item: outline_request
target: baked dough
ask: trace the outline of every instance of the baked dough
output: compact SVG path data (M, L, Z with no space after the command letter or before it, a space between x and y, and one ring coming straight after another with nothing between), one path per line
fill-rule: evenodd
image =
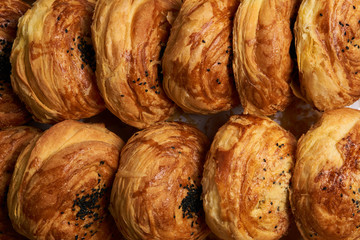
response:
M13 41L16 35L18 20L30 7L29 5L20 0L2 0L0 3L0 129L23 124L29 119L29 114L13 92L10 83L10 74L11 70L10 59L9 61Z
M96 7L92 29L94 46L96 52L97 74L97 82L108 109L125 123L138 128L145 128L156 122L164 120L173 114L175 107L174 103L167 97L162 89L161 59L163 50L166 45L172 22L180 8L182 0L99 0Z
M110 210L116 221L118 228L126 239L204 239L209 232L205 223L200 196L202 191L200 182L208 143L206 136L195 128L183 123L165 122L156 124L132 136L122 150L119 168L112 188Z
M314 106L319 110L327 110L339 108L349 105L359 99L360 95L360 57L359 53L360 49L359 31L360 27L359 20L360 6L358 1L330 0L304 0L301 5L299 11L298 18L295 25L296 49L297 56L300 75L300 91L301 97Z
M295 14L299 0L244 0L239 6L234 23L234 58L233 65L236 85L238 90L243 108L245 113L261 115L273 115L278 111L282 111L290 104L292 97L290 82L292 77L293 65L289 51L293 37L290 28L290 20Z
M14 42L11 58L12 72L11 79L14 90L26 105L36 120L45 123L53 123L68 119L77 119L90 117L95 115L104 109L103 101L97 88L95 78L95 54L91 45L90 30L95 0L38 0L19 22L17 37Z
M103 126L82 123L71 120L67 120L55 125L48 130L39 138L31 142L19 156L10 185L7 202L11 221L16 231L32 240L59 239L86 239L99 240L120 239L119 234L116 230L115 223L107 209L109 202L110 190L119 162L119 152L123 144L122 140Z
M239 4L239 0L186 0L183 5L178 16L173 25L168 43L164 53L163 64L164 82L163 87L168 96L179 106L186 112L201 114L210 114L228 110L237 105L239 101L234 82L232 68L232 41L231 37L233 21L232 20Z
M296 163L292 183L292 188L290 196L291 207L294 214L297 225L304 239L331 240L352 240L360 238L360 217L359 213L360 187L360 166L358 160L359 156L360 136L360 111L351 109L341 109L325 112L316 125L299 140L296 155Z
M290 214L288 199L288 189L294 163L294 155L296 147L296 140L292 134L281 128L278 124L267 118L263 118L250 115L233 115L225 125L221 127L215 136L206 160L202 182L203 190L203 201L206 221L212 232L222 239L254 240L252 239L271 240L280 239L288 230Z
M7 193L11 178L14 168L16 161L20 153L29 143L33 139L40 135L40 131L34 128L30 127L16 127L1 131L0 132L0 239L5 240L14 240L25 239L15 232L15 231L12 227L10 220L8 216L8 211L6 205L6 201Z

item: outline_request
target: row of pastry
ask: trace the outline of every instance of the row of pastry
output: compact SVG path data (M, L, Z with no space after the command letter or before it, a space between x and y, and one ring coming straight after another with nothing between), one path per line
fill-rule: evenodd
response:
M351 1L321 1L309 0L303 1L297 0L267 1L263 0L185 1L178 0L164 1L142 0L102 0L72 1L38 0L20 19L15 40L17 18L28 9L20 0L4 0L2 4L2 20L0 32L4 37L0 49L9 55L11 49L11 65L7 63L7 72L12 68L11 83L14 90L37 121L44 123L55 123L63 120L87 118L96 115L106 107L126 124L142 129L172 116L177 105L187 112L199 114L211 114L231 109L241 101L245 113L261 115L272 115L278 111L283 111L290 103L294 93L321 111L341 108L359 99L358 70L358 52L360 48L357 33L359 26L357 15L359 8ZM297 19L294 28L295 42L291 31L297 15ZM290 49L294 40L293 57Z
M68 120L59 123L42 133L30 127L14 127L0 132L0 198L2 206L0 213L0 235L8 239L23 239L12 229L11 224L17 232L31 240L54 239L203 239L212 231L219 239L276 240L287 234L292 214L304 239L357 239L360 235L360 188L359 179L360 111L351 109L340 109L326 112L315 126L297 142L293 135L268 118L251 115L235 115L219 129L210 147L208 138L202 132L186 123L174 122L162 122L135 133L126 144L117 136L100 124L89 124Z

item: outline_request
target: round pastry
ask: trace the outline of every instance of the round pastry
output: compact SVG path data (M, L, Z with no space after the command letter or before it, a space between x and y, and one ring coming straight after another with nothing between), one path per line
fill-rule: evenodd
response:
M186 112L202 114L210 114L228 110L237 105L239 101L234 82L231 64L232 52L232 43L231 39L232 29L232 20L239 4L239 0L225 0L221 1L213 0L186 0L183 5L180 12L173 25L168 43L163 57L164 89L169 97Z
M281 128L278 124L267 118L262 118L250 115L233 115L226 124L219 129L210 148L204 168L204 173L202 182L203 190L203 200L206 222L214 234L223 239L229 239L250 240L254 239L271 240L279 239L288 232L290 213L288 198L289 183L294 162L294 155L296 147L296 140L292 134Z
M11 53L12 43L16 35L18 20L28 9L29 5L20 0L2 0L0 3L0 129L20 125L26 123L29 118L29 114L13 92L11 87L10 80L11 67L9 58Z
M0 131L0 207L0 239L5 240L12 240L25 239L15 232L12 227L10 220L8 216L8 212L6 204L6 198L9 185L16 161L20 153L29 143L33 139L39 137L40 131L31 127L16 127L14 128L10 128L6 130Z
M122 150L119 168L113 186L111 196L110 211L113 215L119 229L126 239L204 239L209 232L205 223L201 198L202 189L200 184L208 141L205 135L195 128L183 123L166 122L156 124L132 136Z
M278 111L282 111L288 106L291 101L292 95L290 87L291 76L293 69L293 65L289 51L292 40L293 39L290 27L290 19L294 16L296 8L297 0L244 0L239 6L234 23L234 58L233 65L237 89L239 93L242 105L244 109L244 113L248 113L262 115L270 115L274 114Z
M102 240L119 239L120 234L116 230L115 223L107 209L110 198L110 190L119 162L119 152L123 144L121 139L101 125L94 125L82 123L71 120L67 120L55 125L48 130L39 138L31 142L20 155L16 164L9 190L7 202L11 221L16 231L32 240L57 239L83 239Z
M295 165L290 196L291 207L294 214L297 225L304 239L331 240L352 240L360 238L360 167L359 162L360 130L360 111L351 109L341 109L325 112L316 125L299 139L296 155L297 160Z
M300 7L297 20L295 26L296 50L300 75L300 93L305 100L314 106L319 110L327 110L334 109L349 105L359 99L360 95L360 31L359 17L360 11L360 5L358 1L353 0L349 1L339 0L304 0Z
M145 128L156 122L164 120L173 114L175 106L167 97L162 89L161 59L163 50L167 41L172 21L180 8L182 0L99 0L96 7L92 29L94 46L96 52L97 74L97 82L108 109L125 123L138 128Z
M97 88L95 80L95 56L90 37L90 30L95 0L37 0L29 11L19 20L18 32L14 44L11 56L12 72L11 79L14 90L25 103L36 120L45 123L53 123L68 119L77 119L91 117L104 109L103 102Z

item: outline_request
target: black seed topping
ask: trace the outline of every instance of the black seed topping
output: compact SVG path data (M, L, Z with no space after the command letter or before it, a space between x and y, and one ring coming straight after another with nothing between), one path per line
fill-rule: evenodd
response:
M95 56L95 52L91 44L88 44L83 37L79 37L81 38L78 38L80 42L77 46L78 46L78 50L79 50L81 54L80 57L82 61L85 65L89 65L91 69L95 72L96 68Z
M191 185L187 185L182 188L187 190L187 194L183 200L182 201L180 207L179 205L179 210L181 207L183 214L183 218L194 218L195 216L199 217L201 213L202 207L203 204L201 198L202 188L203 187L192 184Z

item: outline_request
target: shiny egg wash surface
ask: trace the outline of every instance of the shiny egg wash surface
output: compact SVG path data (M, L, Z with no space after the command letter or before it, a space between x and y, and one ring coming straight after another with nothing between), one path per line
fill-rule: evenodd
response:
M299 140L297 154L297 160L294 172L293 180L293 187L290 197L292 209L299 229L305 239L358 239L360 235L360 165L358 157L360 153L360 112L352 109L341 109L326 112L317 124L305 135ZM337 116L342 116L340 120Z
M208 235L209 231L205 223L201 197L202 190L201 188L202 168L208 144L207 138L198 130L185 123L165 122L157 124L135 134L125 145L121 154L120 165L114 183L111 196L110 211L113 215L119 229L126 239L203 239Z

